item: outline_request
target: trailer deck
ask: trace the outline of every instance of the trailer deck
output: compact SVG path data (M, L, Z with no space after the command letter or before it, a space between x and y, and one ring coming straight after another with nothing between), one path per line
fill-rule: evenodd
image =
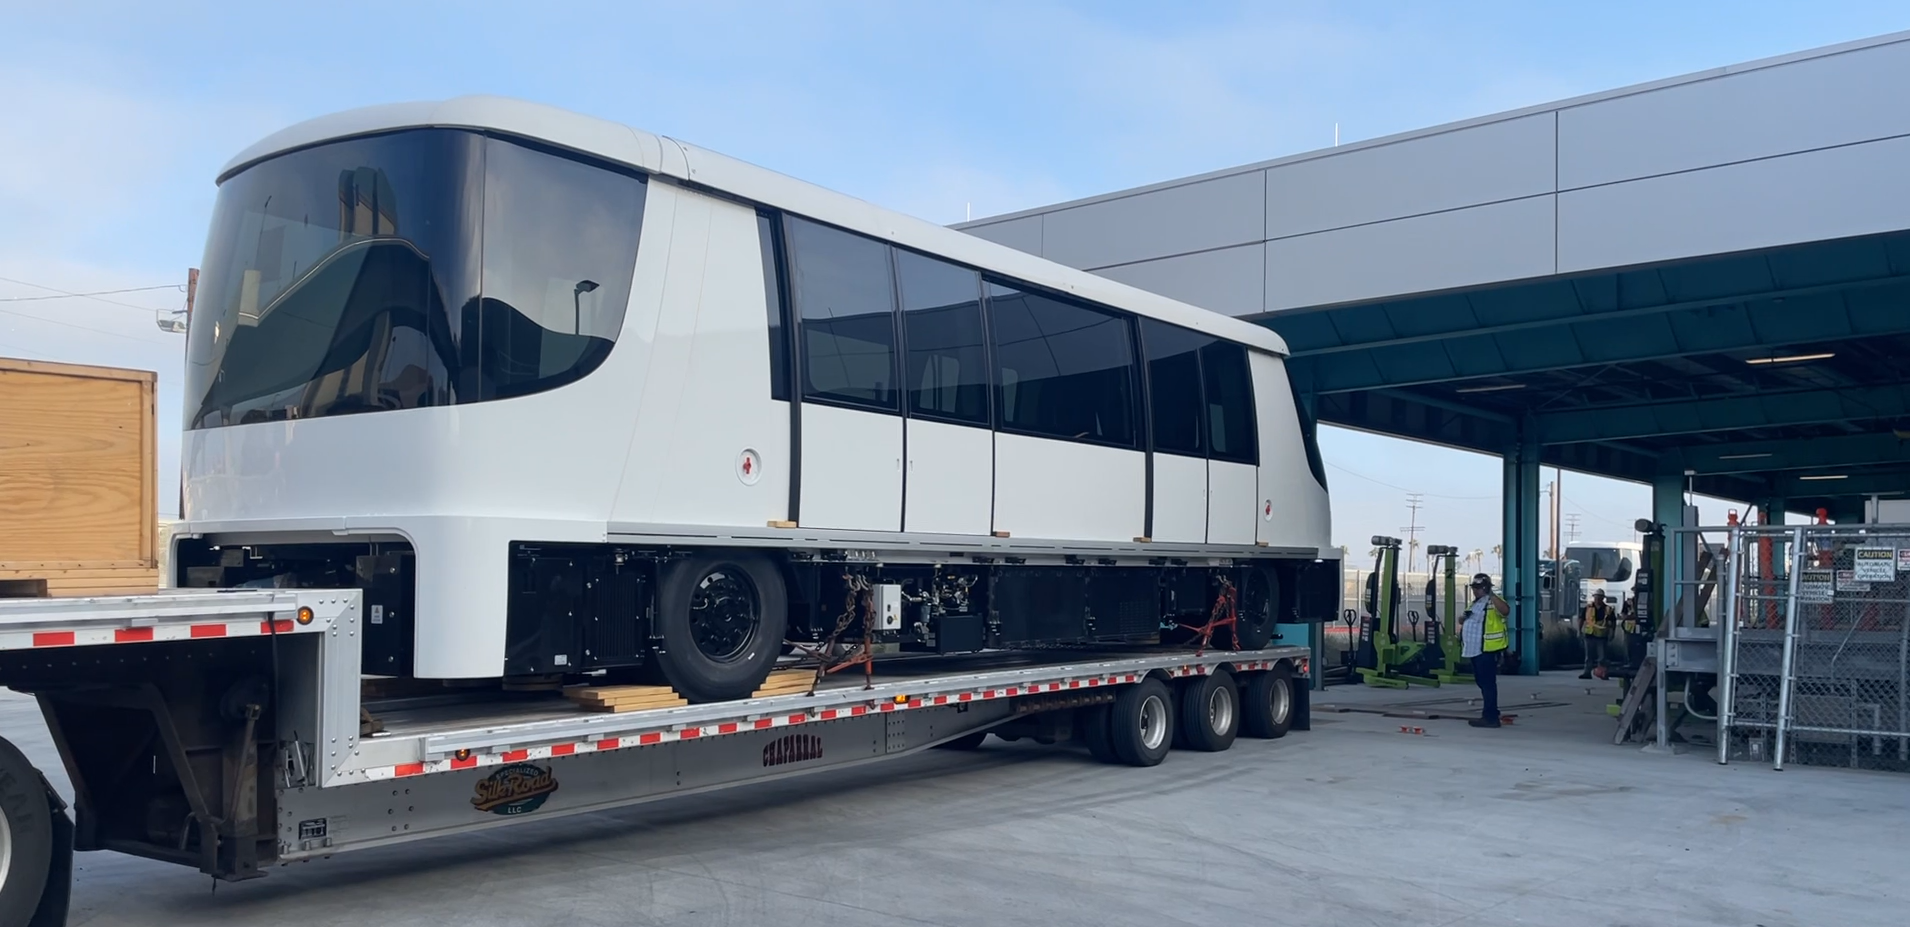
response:
M973 747L987 732L1045 742L1085 739L1102 759L1136 765L1160 763L1170 744L1219 751L1249 727L1268 737L1306 726L1306 648L1274 647L1251 651L1100 648L881 658L870 671L829 676L814 691L619 713L586 711L559 693L425 687L383 696L361 675L362 599L358 590L251 589L85 599L0 601L0 683L36 695L74 789L79 818L70 848L52 840L48 904L63 904L62 862L73 849L109 849L189 865L228 881L257 877L263 868L358 849L589 811L865 763L940 746ZM64 803L43 783L49 818L64 822ZM367 714L378 722L369 734L360 729Z

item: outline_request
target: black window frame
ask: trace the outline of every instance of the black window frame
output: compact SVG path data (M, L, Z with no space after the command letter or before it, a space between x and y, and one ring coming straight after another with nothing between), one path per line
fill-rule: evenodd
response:
M1165 454L1189 458L1210 459L1211 444L1207 428L1206 382L1202 352L1208 344L1226 340L1151 316L1141 316L1136 319L1137 335L1141 349L1141 362L1146 371L1146 394L1145 399L1148 428L1147 449L1152 453ZM1193 350L1195 387L1197 405L1194 425L1198 453L1190 453L1181 449L1160 447L1154 401L1155 373L1152 366L1154 359L1148 349L1147 330L1155 326L1174 329L1205 340L1203 344Z
M790 401L793 379L791 357L791 343L795 328L791 321L792 304L789 293L783 230L783 213L766 208L758 208L756 212L765 289L770 367L771 399L775 401Z
M1150 422L1144 389L1145 367L1136 314L987 271L982 269L985 323L990 348L991 398L995 432L1000 433L1147 453ZM1081 309L1109 316L1124 323L1129 350L1128 378L1129 384L1128 422L1131 438L1127 443L1089 437L1062 436L1008 423L1005 405L1005 386L1000 375L1002 366L995 341L999 328L996 322L993 294L989 292L990 284L1035 295Z
M1253 384L1251 350L1246 345L1223 338L1214 338L1212 342L1200 349L1203 394L1202 421L1208 460L1256 466L1260 463L1260 440L1256 398ZM1208 352L1217 349L1236 354L1239 359L1239 372L1244 380L1245 425L1247 453L1219 452L1216 448L1210 423L1213 405L1210 393L1214 376L1212 358Z
M783 297L789 307L787 318L790 323L787 346L795 381L791 391L802 402L880 414L903 415L907 404L902 383L906 346L902 331L899 293L897 288L893 245L882 240L793 212L778 211L782 221L778 223L783 274ZM884 247L884 260L889 272L888 294L891 338L889 364L891 402L885 405L812 390L809 377L806 337L807 324L801 309L796 278L799 268L795 252L794 236L789 234L789 224L795 220Z
M992 321L987 306L988 273L979 268L920 250L890 245L891 277L895 287L895 307L898 335L898 361L901 367L900 388L903 417L945 424L996 430L1000 419L996 401L996 368ZM902 272L900 257L905 253L974 273L977 279L976 308L980 323L985 398L982 421L934 411L923 411L915 408L911 396L913 390L910 375L913 351L908 338L908 312L902 287Z
M773 400L816 404L1049 440L1258 466L1261 462L1257 397L1253 385L1251 346L1154 316L1120 309L918 249L906 247L793 212L758 205L759 232L766 227L774 241L764 241L766 300ZM1008 423L991 285L1037 296L1123 322L1130 354L1128 369L1130 442L1059 435ZM886 248L890 288L892 405L883 406L812 391L802 373L805 323L795 294L796 257L788 226L791 221L801 221ZM978 274L983 358L988 372L986 422L913 408L909 383L911 353L899 260L903 252ZM1201 454L1157 447L1146 329L1153 325L1170 327L1207 340L1194 352L1201 394L1197 431ZM1237 351L1244 372L1248 453L1216 454L1209 421L1209 349ZM1319 456L1303 409L1299 415L1311 465ZM1313 465L1315 479L1325 486L1323 466Z
M1323 458L1318 445L1318 420L1306 400L1297 389L1293 389L1289 378L1289 391L1295 406L1297 423L1300 431L1309 468L1313 477L1323 490L1329 489Z

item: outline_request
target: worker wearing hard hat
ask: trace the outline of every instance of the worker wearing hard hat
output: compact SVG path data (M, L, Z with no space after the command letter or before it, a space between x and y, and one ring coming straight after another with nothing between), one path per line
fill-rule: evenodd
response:
M1462 656L1470 660L1475 680L1481 691L1482 699L1481 716L1468 722L1472 727L1497 728L1501 726L1496 678L1498 659L1508 645L1506 618L1509 614L1509 607L1505 600L1493 593L1491 576L1480 572L1473 577L1470 586L1474 599L1465 616L1461 628Z
M1584 646L1584 665L1579 679L1592 679L1595 669L1603 669L1607 661L1607 649L1614 629L1615 615L1603 589L1594 591L1591 603L1585 607L1582 617L1580 630Z

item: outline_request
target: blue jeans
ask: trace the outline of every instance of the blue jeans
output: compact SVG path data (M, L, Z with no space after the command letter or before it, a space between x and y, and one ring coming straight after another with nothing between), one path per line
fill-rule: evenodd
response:
M1497 672L1498 652L1489 652L1473 656L1471 660L1473 674L1481 692L1483 702L1480 719L1490 722L1500 721L1498 702Z

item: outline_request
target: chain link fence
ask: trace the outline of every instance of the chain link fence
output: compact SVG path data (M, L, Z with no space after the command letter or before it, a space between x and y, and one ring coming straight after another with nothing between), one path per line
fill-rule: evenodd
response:
M1719 759L1845 767L1910 771L1910 527L1896 526L1743 527L1732 532L1723 568L1724 627Z

